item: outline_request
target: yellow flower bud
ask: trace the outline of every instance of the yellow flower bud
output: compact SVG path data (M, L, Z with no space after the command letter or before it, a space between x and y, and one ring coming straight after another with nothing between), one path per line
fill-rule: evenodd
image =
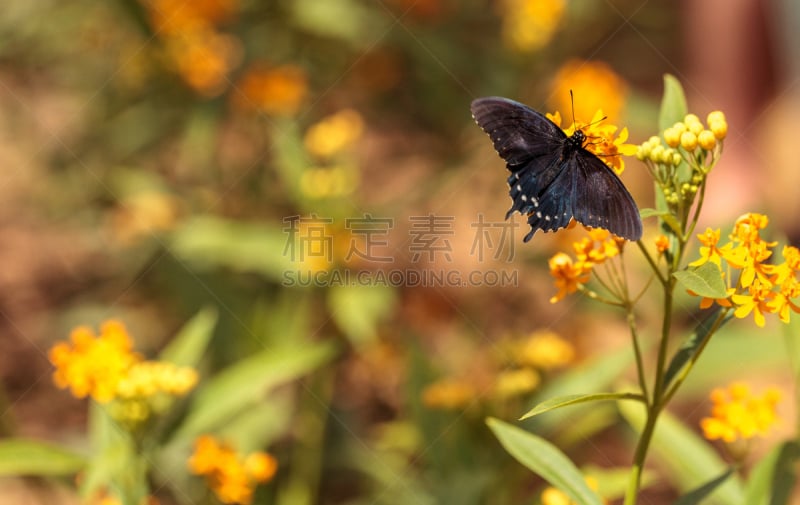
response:
M716 144L716 139L712 131L708 130L703 130L698 136L697 140L701 147L705 150L709 151L713 150Z
M671 127L675 130L680 134L682 134L687 128L684 122L677 122Z
M690 131L696 135L699 135L704 129L703 124L698 121L699 122L694 122L688 125L688 131Z
M686 124L687 128L692 124L701 122L698 116L690 113L686 115L684 119L684 123Z
M683 132L673 127L669 127L664 132L664 137L665 141L669 147L677 147L680 143L680 137Z
M707 124L710 125L715 122L719 121L724 123L726 120L724 113L718 110L710 112L707 116Z
M636 154L636 158L641 161L643 161L648 158L650 150L650 146L646 143L639 146L638 147Z
M656 136L652 136L648 139L647 143L648 143L653 147L660 144L662 142L661 141L660 137Z
M682 159L681 155L677 152L673 152L671 161L673 166L677 166L681 163Z
M718 120L709 123L709 129L713 132L714 136L717 140L722 140L726 137L727 133L728 126L725 120Z
M664 147L661 145L657 145L651 150L649 158L655 163L659 163L661 160L664 151Z
M672 156L674 152L674 150L670 148L668 148L663 150L660 157L659 162L663 164L671 164L672 158Z
M696 134L690 131L685 131L681 136L680 143L683 148L688 151L693 151L697 146L697 138Z

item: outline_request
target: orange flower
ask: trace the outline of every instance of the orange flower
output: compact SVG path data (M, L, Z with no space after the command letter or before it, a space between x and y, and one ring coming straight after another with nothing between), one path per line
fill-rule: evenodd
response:
M241 58L241 51L240 42L232 36L221 34L205 25L199 25L196 29L183 31L179 34L169 37L166 41L167 53L176 66L177 72L185 82L200 94L211 97L220 94L228 84L228 73L238 65Z
M462 380L454 379L444 379L426 386L422 393L422 399L423 403L426 407L434 409L451 410L467 406L475 397L476 393L473 386Z
M550 273L555 279L555 284L558 290L557 294L550 298L550 303L555 303L563 298L568 294L574 293L580 285L584 284L589 281L591 270L591 264L587 264L582 262L574 263L571 257L564 253L557 253L548 262Z
M58 387L64 389L69 388L75 397L82 398L89 396L102 403L109 402L115 397L117 386L133 364L141 360L140 356L132 351L132 342L124 326L118 321L108 320L101 327L101 334L96 337L90 328L82 326L75 328L70 335L71 343L61 342L53 346L49 353L49 359L56 368L52 378Z
M607 63L581 60L570 60L562 66L553 79L551 86L552 108L566 114L573 111L570 96L570 89L574 93L574 117L579 118L590 117L594 112L601 108L606 112L609 122L613 123L620 118L627 96L627 84Z
M308 92L308 84L305 72L297 66L291 65L285 65L273 68L253 67L244 74L238 85L241 92L237 99L238 104L243 107L260 110L270 114L282 116L291 116L297 113Z
M222 503L247 505L252 502L253 493L257 483L271 480L277 469L277 462L271 455L261 452L254 452L242 458L230 445L220 442L211 435L202 435L195 440L195 449L188 461L188 465L193 474L204 476L207 484Z

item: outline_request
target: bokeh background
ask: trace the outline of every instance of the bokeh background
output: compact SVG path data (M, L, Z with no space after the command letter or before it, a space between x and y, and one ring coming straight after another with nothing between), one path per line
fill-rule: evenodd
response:
M503 453L482 422L486 415L515 420L554 382L596 359L627 353L627 329L619 314L571 297L554 306L546 259L575 239L571 232L537 236L523 245L527 225L519 217L503 226L508 199L504 165L469 115L470 100L487 94L509 97L570 119L569 89L574 91L577 120L588 121L599 108L637 144L656 133L663 74L671 73L683 82L691 111L702 117L713 109L725 110L730 127L722 160L711 176L704 224L729 229L736 216L752 210L770 215L774 234L796 244L800 237L800 169L793 136L800 112L800 7L792 0L675 2L632 0L105 0L9 0L0 11L0 365L3 389L0 425L2 433L80 445L86 429L86 402L54 387L46 350L77 325L123 320L145 356L163 347L182 324L203 308L215 307L219 317L201 378L267 348L302 353L325 342L337 351L307 375L261 396L272 432L259 441L280 461L277 477L257 494L257 503L534 503L543 484ZM678 411L689 423L705 414L707 390L746 373L760 382L787 383L776 328L756 335L751 321L741 321L699 372L678 402ZM590 421L564 426L555 421L536 428L562 442L577 459L603 467L627 465L631 438L610 410L597 409ZM13 478L0 480L1 503L75 502L66 484ZM622 176L641 207L652 207L652 190L645 170L631 157ZM549 339L554 361L511 365L515 352ZM650 489L655 500L675 496L669 482ZM181 502L167 485L156 494L163 503ZM657 317L656 300L643 315ZM686 301L687 325L695 308Z

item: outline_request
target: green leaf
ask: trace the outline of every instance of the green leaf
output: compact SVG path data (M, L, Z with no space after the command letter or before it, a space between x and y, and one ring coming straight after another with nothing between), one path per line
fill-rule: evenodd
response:
M0 475L6 476L13 475L46 475L53 476L72 475L84 469L88 461L83 457L63 447L46 442L24 439L6 439L0 441Z
M690 269L674 272L673 275L685 288L692 291L699 296L717 299L727 297L726 287L720 267L709 261L694 269Z
M633 400L644 401L644 399L640 394L630 393L592 393L588 394L576 394L563 396L547 400L540 403L521 417L520 421L548 411L572 405L595 401L612 400Z
M277 281L286 281L285 273L297 269L297 264L292 261L291 254L285 254L288 234L275 227L234 221L212 216L198 216L183 222L182 226L173 231L171 236L170 251L179 258L191 262L193 266L206 269L219 268L228 268L237 272L255 272Z
M684 495L675 501L673 505L696 505L701 503L710 496L712 492L732 475L734 474L734 469L730 468L727 471L715 478Z
M666 216L671 214L667 210L660 210L652 208L644 208L640 209L640 219L644 219L655 216L661 217Z
M670 74L664 74L664 92L661 104L659 116L659 130L663 131L677 122L683 121L688 112L688 108L684 92L681 84L679 80Z
M576 503L580 505L601 505L600 499L587 485L584 477L575 465L556 447L544 439L511 425L494 418L488 418L486 422L505 449L518 461L528 468L565 493Z
M575 394L585 394L600 393L604 390L612 389L611 385L632 362L633 354L629 347L625 347L613 352L590 360L575 366L549 383L537 394L537 398L550 399ZM554 430L562 427L568 414L578 415L587 405L578 405L568 413L562 410L553 412L549 415L536 419L541 430Z
M664 411L660 415L651 443L652 455L661 462L665 472L671 476L671 480L681 492L687 492L703 484L726 471L728 467L710 445L668 412ZM739 505L743 495L741 481L734 475L716 489L711 496L711 502L726 505ZM638 404L627 402L617 402L618 409L627 422L640 434L645 423L645 409Z
M770 501L770 505L785 505L789 504L793 494L793 490L798 477L797 472L798 464L800 461L800 444L796 441L790 441L782 445L775 464L771 482L771 486L772 492Z
M356 346L370 342L374 339L379 321L391 313L395 300L395 294L392 288L384 286L339 286L328 289L328 302L332 318L351 341Z
M772 448L769 453L758 462L751 471L745 486L743 505L766 505L770 502L770 498L772 494L773 479L778 461L784 449L784 444L780 444Z
M328 342L319 342L301 347L294 346L276 349L268 349L234 364L207 381L195 395L186 418L174 436L174 441L182 441L221 427L227 419L256 403L269 390L279 385L299 378L311 372L331 359L335 353L335 346Z
M162 351L159 356L160 360L172 363L176 365L196 367L205 351L214 331L218 316L216 308L210 307L202 310L183 326L179 332Z
M669 363L665 376L665 388L668 388L670 384L687 363L695 361L702 350L705 342L710 332L717 330L733 317L733 313L729 311L715 327L715 324L723 308L719 306L715 306L707 316L684 341Z

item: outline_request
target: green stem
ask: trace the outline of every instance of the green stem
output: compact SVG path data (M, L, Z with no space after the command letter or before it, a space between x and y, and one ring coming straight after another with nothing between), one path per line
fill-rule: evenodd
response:
M639 343L638 332L632 305L628 309L627 318L632 338L633 346L635 355L639 385L646 404L649 406L651 401L647 385L644 369L644 364L640 345Z

